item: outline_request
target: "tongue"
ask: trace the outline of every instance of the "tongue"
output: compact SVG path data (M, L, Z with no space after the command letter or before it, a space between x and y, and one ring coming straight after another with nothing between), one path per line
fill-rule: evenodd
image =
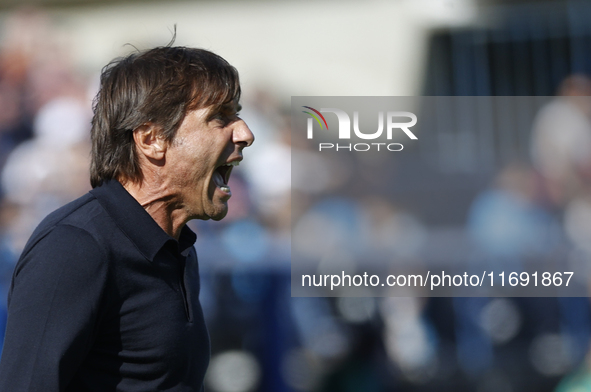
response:
M219 171L215 171L213 174L213 180L214 182L218 187L227 186L225 182L223 177Z

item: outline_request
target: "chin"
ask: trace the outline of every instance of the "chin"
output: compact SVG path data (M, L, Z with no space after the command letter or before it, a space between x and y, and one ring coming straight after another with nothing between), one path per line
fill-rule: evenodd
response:
M215 208L215 210L211 212L213 213L208 214L211 219L215 221L219 221L223 219L227 214L228 213L228 209L227 205L224 205L220 207L222 208Z
M226 211L220 214L216 214L216 215L211 217L211 219L215 221L219 221L223 219L227 214L227 209Z

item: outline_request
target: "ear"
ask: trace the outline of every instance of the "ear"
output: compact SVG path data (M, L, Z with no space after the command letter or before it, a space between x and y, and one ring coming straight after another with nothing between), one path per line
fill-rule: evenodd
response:
M140 152L148 158L156 160L160 160L164 159L166 151L168 145L164 138L163 138L159 127L152 123L145 123L138 127L133 132L133 136L138 152Z

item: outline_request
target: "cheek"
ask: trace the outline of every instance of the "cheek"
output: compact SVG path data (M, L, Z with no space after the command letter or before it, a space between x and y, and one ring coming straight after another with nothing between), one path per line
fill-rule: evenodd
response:
M207 175L207 171L205 162L201 159L194 158L199 157L198 152L190 151L186 151L177 161L175 167L179 168L178 173L179 175L184 176L187 181L196 181L194 180Z

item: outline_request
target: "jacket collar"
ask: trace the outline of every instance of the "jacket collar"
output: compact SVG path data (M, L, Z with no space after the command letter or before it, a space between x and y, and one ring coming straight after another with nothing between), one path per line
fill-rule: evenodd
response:
M179 253L183 252L194 244L197 238L196 234L185 225L181 231L179 241L168 235L126 189L116 180L109 180L90 191L127 237L133 242L136 247L148 260L153 261L157 253L167 244Z

